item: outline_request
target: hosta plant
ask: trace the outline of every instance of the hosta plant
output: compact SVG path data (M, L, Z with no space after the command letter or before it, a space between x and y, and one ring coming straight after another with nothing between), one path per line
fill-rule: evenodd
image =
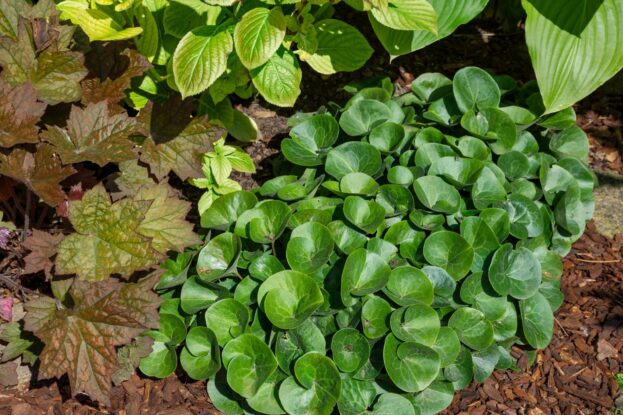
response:
M515 367L510 347L517 345L525 350L545 348L553 335L554 313L563 300L558 284L562 273L561 258L583 231L593 211L593 175L585 163L588 150L587 136L576 126L573 109L542 117L542 101L533 83L520 87L509 77L493 77L482 69L470 67L458 71L452 80L435 72L415 78L410 93L394 98L391 82L361 89L337 111L294 115L289 136L280 143L285 162L280 165L280 174L253 191L232 192L219 198L202 215L202 225L210 235L203 247L171 259L158 287L165 302L160 311L161 329L146 333L156 342L152 353L140 363L142 371L152 376L167 376L178 364L191 378L208 380L207 389L213 404L225 414L360 414L364 413L435 414L451 403L454 392L475 381L483 382L496 369Z
M241 2L233 0L60 0L58 6L65 17L81 27L92 40L114 40L134 38L138 49L156 66L134 89L131 98L136 106L144 105L146 99L168 94L168 90L178 90L185 96L203 93L211 105L231 108L227 95L234 94L246 98L256 90L270 103L281 106L292 106L300 94L301 62L324 75L361 68L372 54L372 49L360 29L361 23L346 22L340 19L350 19L352 9L367 14L372 30L362 30L366 34L373 32L392 58L419 50L449 35L458 27L480 14L489 0L346 0L342 1L258 0ZM523 0L504 6L520 18L525 17L525 37L547 112L554 113L585 97L623 68L623 6L619 0L578 0L578 7L568 7L567 0ZM235 124L223 116L226 128L235 128Z

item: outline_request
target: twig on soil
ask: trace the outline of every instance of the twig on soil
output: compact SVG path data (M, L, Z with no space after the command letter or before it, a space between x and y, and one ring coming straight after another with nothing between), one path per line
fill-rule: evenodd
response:
M561 330L564 334L564 335L568 337L568 333L561 323L559 321L556 317L554 320L558 325Z
M39 293L35 291L22 286L9 277L8 275L0 274L0 283L4 284L8 288L17 291L22 298L22 300L25 296L24 293L31 295L39 295Z
M589 260L580 258L576 258L577 261L589 263L617 263L621 261L620 259L614 260Z

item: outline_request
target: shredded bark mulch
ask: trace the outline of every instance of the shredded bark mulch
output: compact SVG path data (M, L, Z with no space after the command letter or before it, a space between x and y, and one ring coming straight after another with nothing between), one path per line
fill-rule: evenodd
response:
M564 261L565 273L561 281L566 300L557 313L554 337L550 347L538 353L535 364L530 367L525 356L519 359L520 371L498 371L483 384L473 385L457 393L451 407L445 411L445 415L482 415L489 414L512 415L583 415L610 414L612 409L621 405L614 375L623 371L623 236L618 235L612 240L597 233L591 223L584 236L575 244L571 253ZM130 380L113 389L110 408L98 409L82 398L70 398L67 382L52 383L24 391L14 390L0 390L0 415L90 415L94 414L141 415L215 415L219 413L211 405L203 382L190 382L174 377L163 380L154 380L133 376Z

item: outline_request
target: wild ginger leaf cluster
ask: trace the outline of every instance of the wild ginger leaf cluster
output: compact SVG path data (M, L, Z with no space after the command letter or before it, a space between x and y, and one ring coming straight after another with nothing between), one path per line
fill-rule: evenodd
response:
M165 264L167 270L156 288L165 301L160 310L161 328L147 334L154 339L154 351L141 361L140 369L147 375L165 377L179 366L192 378L208 380L208 394L217 408L227 414L257 413L276 414L384 413L389 410L402 414L436 414L451 403L455 391L488 378L494 370L516 367L510 347L545 348L553 336L554 312L562 302L560 288L562 261L592 215L594 178L587 165L587 137L576 125L573 109L541 117L542 102L533 82L520 86L507 77L493 77L482 69L470 67L459 70L452 80L435 72L415 78L410 93L393 97L393 85L387 80L374 87L360 88L344 106L332 112L298 114L290 119L290 136L280 143L285 160L275 176L256 189L222 195L202 215L202 226L211 232L202 249L188 251Z

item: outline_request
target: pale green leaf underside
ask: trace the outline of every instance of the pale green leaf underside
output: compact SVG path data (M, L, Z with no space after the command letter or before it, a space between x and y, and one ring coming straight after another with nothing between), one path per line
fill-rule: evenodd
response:
M284 16L279 8L270 9L262 8L257 8L245 14L241 20L236 26L234 33L234 43L238 57L245 67L252 69L264 64L279 48L285 36L286 22Z
M370 20L377 36L386 50L394 57L410 53L420 49L445 37L451 34L457 27L470 21L482 11L488 2L488 0L429 0L436 12L438 17L437 24L437 35L429 31L423 30L395 30L381 24L370 16Z
M253 84L265 99L272 104L283 107L288 107L293 105L300 94L300 86L302 78L302 72L296 59L290 52L285 51L282 53L278 53L272 56L265 64L251 72Z
M426 0L391 0L385 10L377 8L373 8L370 13L379 23L390 28L398 30L426 30L437 34L437 14L431 4Z
M568 107L588 95L623 68L623 3L619 0L580 0L572 6L566 0L524 0L523 4L528 16L526 23L526 40L547 113L553 113Z
M173 71L175 82L183 97L194 95L202 92L206 89L219 77L224 73L227 67L227 59L233 48L233 42L230 34L225 31L216 32L214 27L205 26L190 32L182 38L174 53L173 60Z
M139 27L124 28L103 11L98 9L88 9L86 4L73 0L66 0L57 5L58 10L62 12L62 17L70 20L75 24L81 27L88 36L91 41L109 41L122 40L132 38L142 33L143 29Z

